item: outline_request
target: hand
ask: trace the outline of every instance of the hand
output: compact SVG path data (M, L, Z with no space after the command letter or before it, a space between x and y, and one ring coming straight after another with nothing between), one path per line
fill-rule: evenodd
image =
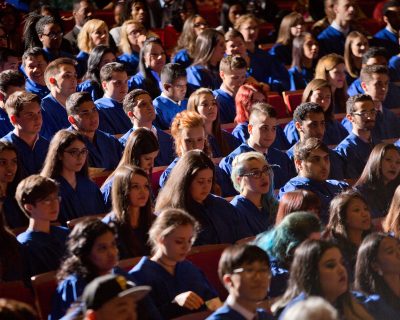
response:
M200 308L204 303L203 299L195 293L191 291L190 291L179 294L175 297L174 302L176 302L179 306L187 308L190 310L195 310Z

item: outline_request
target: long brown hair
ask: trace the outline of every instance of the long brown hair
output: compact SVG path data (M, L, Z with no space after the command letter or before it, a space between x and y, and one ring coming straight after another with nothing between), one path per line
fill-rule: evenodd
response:
M183 49L187 49L188 54L190 58L194 57L197 36L195 31L195 27L194 26L196 18L202 17L200 15L196 14L187 19L184 24L183 27L182 32L179 37L178 40L177 47L176 45L175 53L180 50Z
M313 92L322 88L328 88L331 93L332 93L330 84L325 80L316 78L309 82L303 92L302 101L302 103L306 102L310 102L311 96ZM333 99L331 99L331 103L326 111L324 111L325 118L326 120L330 120L334 118L333 111L334 108L333 103Z
M359 77L361 68L356 66L354 60L354 56L352 52L351 46L353 42L354 41L358 38L362 38L361 37L366 39L365 35L357 31L352 31L347 35L345 43L344 54L344 58L346 66L347 71L350 75L351 77L355 78Z
M283 17L279 30L276 42L284 45L288 45L291 46L292 44L293 37L291 33L291 27L297 26L299 24L303 24L304 26L304 20L301 14L297 12L292 12Z
M197 36L193 60L193 65L201 65L211 68L209 63L212 56L214 52L220 38L224 39L224 34L214 29L205 29Z
M388 213L385 219L382 224L383 228L384 231L388 233L392 232L396 238L400 238L400 184L396 189L394 194L392 200Z

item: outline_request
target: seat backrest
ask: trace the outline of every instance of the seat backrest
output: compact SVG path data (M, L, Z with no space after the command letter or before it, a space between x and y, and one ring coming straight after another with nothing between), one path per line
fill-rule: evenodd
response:
M235 127L236 127L236 123L227 123L225 124L221 124L221 129L222 129L230 133L232 133Z
M119 267L125 271L128 272L140 261L142 257L132 257L134 258L130 258L124 259L119 261L118 266Z
M23 302L31 306L35 309L36 309L34 296L32 291L31 289L26 287L22 281L12 281L8 282L0 282L0 297L6 299L11 299Z
M112 172L111 170L107 170L99 168L89 168L89 177L92 181L96 183L96 185L100 188L105 181Z
M298 90L296 91L284 91L283 94L283 98L288 110L290 115L292 115L295 109L301 104L303 92L305 90Z
M271 94L269 95L268 96L268 103L274 107L277 113L277 117L280 118L284 118L288 116L287 112L287 108L285 103L284 102L282 97L278 94Z
M218 266L219 260L224 249L231 245L229 244L217 244L213 245L208 245L193 247L190 253L188 254L187 259L201 269L212 286L217 290L218 294L222 301L225 300L228 294L226 288L222 284L219 278L218 273Z
M156 196L160 187L159 184L160 177L167 167L168 166L159 166L161 167L157 167L153 168L151 179L152 189L154 196Z
M34 276L31 279L34 292L35 296L36 305L42 319L46 319L51 310L52 301L52 297L57 287L56 271L51 271L49 272Z

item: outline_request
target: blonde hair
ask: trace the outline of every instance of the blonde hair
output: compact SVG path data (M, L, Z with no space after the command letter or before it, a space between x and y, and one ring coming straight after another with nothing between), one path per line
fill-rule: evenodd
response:
M361 33L357 31L352 31L347 35L345 43L344 55L344 59L346 67L347 70L351 77L355 78L359 77L360 73L360 69L358 69L354 62L353 57L354 56L352 52L351 47L352 43L358 38L362 38L366 39L368 44L368 41L364 34Z
M96 19L91 19L84 24L78 35L77 41L79 49L87 53L90 53L91 51L95 46L92 41L90 36L93 32L102 28L106 29L108 36L108 27L106 23L102 20Z
M131 19L124 22L121 27L121 31L119 49L120 47L121 52L125 53L132 54L132 50L131 45L128 38L127 27L130 25L135 25L139 28L140 28L147 33L147 31L143 24L136 20Z

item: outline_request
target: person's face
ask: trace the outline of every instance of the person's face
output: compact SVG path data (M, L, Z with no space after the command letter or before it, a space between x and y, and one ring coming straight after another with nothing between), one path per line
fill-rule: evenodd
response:
M75 172L75 173L80 171L84 165L86 161L88 153L88 150L83 142L79 140L75 140L68 146L60 156L62 163L63 171L71 172Z
M107 96L116 101L121 102L122 102L124 98L128 92L128 77L126 72L113 72L112 75L112 79L109 81L103 81L103 88L107 95Z
M9 70L18 71L19 64L19 60L18 57L11 56L10 55L4 63L3 61L2 68L0 64L0 72L2 71Z
M150 44L144 57L146 67L150 68L158 73L160 73L166 62L166 55L164 50L163 47L156 43L151 43L153 44Z
M363 130L371 131L375 126L376 116L376 112L375 107L373 102L369 101L364 101L362 102L356 102L354 106L355 111L348 117L351 122L355 128Z
M259 261L253 261L255 262L243 264L241 268L234 270L233 274L224 276L224 283L228 285L229 294L235 297L239 301L250 303L255 303L264 300L269 288L271 276L270 268L266 264Z
M36 102L28 102L30 103L25 103L22 111L20 111L18 116L15 116L15 121L12 121L17 128L23 132L27 134L33 135L37 135L40 131L42 126L42 116L41 109L40 105Z
M0 47L5 48L9 47L8 46L8 40L7 42L8 38L7 35L5 31L1 26L0 29Z
M89 259L96 269L99 276L109 273L113 267L117 264L118 260L118 251L116 242L114 234L108 231L101 235L96 238L92 247L89 255Z
M191 196L193 200L199 203L203 203L203 202L211 192L213 181L213 172L211 169L207 168L205 169L199 170L195 175L195 176L190 186L189 191Z
M38 55L40 56L30 56L25 60L24 67L27 77L34 81L36 83L43 85L45 85L44 74L45 71L47 66L47 62L46 61L42 55Z
M153 168L154 166L154 162L157 157L159 153L159 151L158 150L153 152L141 155L139 159L139 166L149 174Z
M136 301L134 301L130 295L123 297L117 297L105 303L100 308L95 311L95 320L107 320L111 319L128 320L137 320L137 306Z
M238 4L233 4L229 9L228 14L228 18L231 24L234 25L238 17L243 14L243 10L242 6Z
M92 101L86 101L81 104L79 108L79 112L75 115L73 116L75 120L75 124L78 128L81 131L86 132L90 132L90 133L94 132L98 129L99 123L99 116L98 111L95 105Z
M388 62L386 58L387 57L381 56L370 57L366 62L365 65L382 65L386 66Z
M383 274L388 275L399 275L400 271L400 245L398 239L393 238L389 237L385 237L381 242L379 246L378 253L376 258L376 262L371 262L373 267L378 271Z
M44 49L45 48L58 50L60 48L62 40L63 32L62 34L61 27L57 24L51 23L46 25L45 25L43 30L43 34L39 35L39 38L42 43Z
M360 232L370 230L371 226L371 220L370 211L367 204L359 198L353 198L349 203L347 207L346 214L346 219L345 224L347 230L355 230Z
M187 81L186 77L181 77L174 81L172 84L168 85L168 93L171 99L178 102L184 100L187 90Z
M223 37L221 36L219 36L219 38L214 50L210 59L210 63L211 63L214 65L220 64L219 63L224 56L226 47L225 46L225 41Z
M109 52L106 52L102 57L99 64L98 68L100 71L102 67L107 64L112 62L116 62L116 57L113 53Z
M200 115L204 116L207 122L213 122L217 119L218 111L218 106L217 102L215 98L212 94L208 93L204 93L206 94L200 94L198 98L198 104L197 108Z
M3 150L0 154L0 184L6 184L10 183L14 180L17 170L18 162L16 153L12 150Z
M348 288L348 278L346 269L344 264L344 260L340 251L336 248L330 248L322 255L320 260L318 264L318 270L320 285L323 297L329 301L329 302L334 303L337 299L340 296L346 292Z
M372 97L373 100L376 101L382 102L385 100L388 89L389 83L389 79L388 75L384 74L376 74L376 73L371 75L371 79L367 82L362 82L362 85L365 92Z
M343 88L344 85L346 80L346 68L344 63L340 63L331 70L328 72L329 76L329 80L328 81L332 87L336 88L337 89Z
M94 11L93 7L90 2L85 1L81 1L79 5L79 9L73 13L75 19L75 23L76 25L81 27L88 21L92 18L93 12Z
M324 9L326 16L330 19L334 19L336 15L335 11L334 10L334 1L332 0L325 0L324 5Z
M264 162L266 161L262 161L255 159L247 161L245 168L245 175L239 178L242 191L242 194L264 194L268 193L270 186L270 172L271 168Z
M202 150L204 149L205 141L205 131L203 126L198 126L200 127L188 128L183 128L181 131L181 140L182 142L180 147L181 149L181 154L185 154L188 151L197 149Z
M223 81L225 87L229 90L234 93L238 93L237 92L241 85L243 85L246 80L246 69L242 68L244 69L235 69L228 71L230 72L225 72L221 71L220 74Z
M294 26L290 27L290 32L293 38L294 37L299 37L304 30L304 23L299 23Z
M332 95L331 92L330 88L326 87L321 88L313 91L310 97L310 102L313 102L318 104L323 108L324 112L326 112L331 104Z
M108 46L109 39L109 35L108 31L105 27L101 27L91 32L90 36L91 42L92 40L93 47L95 47L99 45L104 45Z
M362 58L363 55L369 48L368 40L364 37L356 37L351 43L351 44L350 48L353 55L358 58Z
M239 55L244 58L247 55L246 50L245 42L240 37L236 37L226 42L226 54L229 55Z
M57 92L61 95L67 98L68 97L72 94L76 92L77 80L77 75L75 67L71 65L61 65L58 74L54 77L56 81L56 85L53 86L56 92Z
M256 21L251 20L247 20L240 26L239 30L242 34L246 43L255 43L258 37L259 27Z
M296 123L296 127L303 135L305 140L306 139L311 137L316 138L322 140L323 137L325 132L325 118L324 114L320 112L321 113L310 112L306 117L300 125L300 123Z
M55 221L58 217L59 210L60 204L61 199L57 193L52 193L43 199L38 201L34 205L30 204L25 204L24 206L25 210L29 213L32 218L39 221Z
M178 226L170 233L158 240L159 250L161 250L162 256L170 261L177 262L183 261L192 247L194 234L193 226L189 224Z
M129 195L130 207L140 208L145 206L149 198L150 194L150 187L148 178L137 174L132 176L130 183L130 191Z
M128 40L131 46L139 46L139 38L141 35L145 35L145 30L141 27L136 24L130 24L126 27L126 31L128 36Z
M259 118L254 120L254 124L249 124L249 133L253 142L261 148L265 148L266 149L270 147L275 140L276 136L277 119L268 117L265 115L261 115Z
M307 37L303 45L303 47L304 57L310 60L314 60L315 59L318 57L319 49L318 43L312 38L311 37Z
M298 167L300 175L313 180L320 181L324 181L328 179L330 167L330 161L329 154L321 149L315 149L317 150L312 150L307 159L303 160L296 160L296 166Z
M147 94L140 94L136 99L132 113L133 113L132 116L141 122L148 123L146 122L151 122L155 119L156 115L155 111L151 97Z
M196 17L193 25L194 31L197 37L202 31L203 31L209 27L208 24L204 18L200 17Z
M386 24L387 22L394 30L398 31L400 28L400 7L398 6L392 6L394 7L389 7L387 13L383 18Z
M146 23L147 19L147 12L145 7L143 3L134 3L131 8L131 15L132 19L137 20L141 23L144 24Z
M382 159L381 164L381 168L383 179L385 183L388 183L392 181L397 178L400 172L400 156L398 151L397 150L389 149L385 154Z
M334 6L334 10L336 14L337 17L341 20L349 22L353 20L355 15L355 7L354 0L338 0L338 4Z

